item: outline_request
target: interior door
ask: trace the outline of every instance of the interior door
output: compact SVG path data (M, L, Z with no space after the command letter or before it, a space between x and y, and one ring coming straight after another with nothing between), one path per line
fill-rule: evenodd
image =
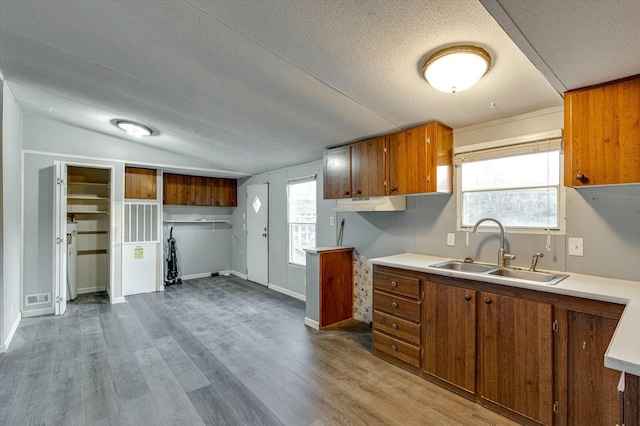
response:
M54 175L53 179L54 191L54 244L54 309L55 315L62 315L66 312L67 290L67 203L67 165L62 163L58 163L54 165Z
M268 213L269 209L268 198L268 183L248 185L247 190L247 276L249 280L266 286L268 285L269 234L268 223Z

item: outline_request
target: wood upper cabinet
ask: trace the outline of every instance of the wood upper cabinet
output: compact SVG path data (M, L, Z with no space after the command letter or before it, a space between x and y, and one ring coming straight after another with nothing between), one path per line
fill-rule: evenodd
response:
M325 151L323 157L323 199L330 199L351 198L351 146L343 146Z
M351 180L353 193L352 197L360 197L383 196L387 193L386 185L387 177L386 145L386 137L379 137L351 145Z
M125 198L130 199L156 199L157 195L156 184L156 169L149 169L129 167L125 167Z
M564 160L565 164L565 185L577 187L583 186L634 183L640 182L640 76L595 87L575 90L565 93L565 116L564 120L565 134Z
M213 178L197 176L190 176L189 195L190 193L189 205L198 206L213 206Z
M190 201L190 177L191 176L165 173L163 175L163 204L172 205L189 205Z
M394 195L437 192L452 192L453 188L452 179L453 174L452 155L452 148L453 142L452 129L438 122L434 122L389 136L388 148L389 156L389 164L388 195Z
M553 308L551 304L491 293L480 292L479 312L479 392L482 398L512 410L538 422L549 425L553 424Z
M213 178L213 205L218 206L237 206L237 181L234 179L229 179Z
M471 393L476 393L476 343L477 309L476 290L436 283L426 280L425 285L425 347L423 367L426 372L457 386Z

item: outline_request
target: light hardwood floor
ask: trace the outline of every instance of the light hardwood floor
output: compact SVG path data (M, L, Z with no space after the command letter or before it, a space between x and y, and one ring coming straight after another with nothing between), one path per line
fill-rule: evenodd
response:
M23 319L9 350L0 360L0 425L232 425L512 425L511 421L410 374L371 355L371 333L367 325L353 322L333 330L318 332L304 326L304 303L233 276L190 280L161 292L129 297L124 304L79 303L69 305L66 315Z

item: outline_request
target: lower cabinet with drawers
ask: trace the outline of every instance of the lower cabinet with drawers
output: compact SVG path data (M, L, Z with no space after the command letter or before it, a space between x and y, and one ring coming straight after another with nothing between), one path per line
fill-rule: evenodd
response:
M411 372L513 419L522 424L545 425L599 424L622 424L621 401L617 389L620 373L603 366L603 356L625 306L574 297L375 265L373 280L373 354Z

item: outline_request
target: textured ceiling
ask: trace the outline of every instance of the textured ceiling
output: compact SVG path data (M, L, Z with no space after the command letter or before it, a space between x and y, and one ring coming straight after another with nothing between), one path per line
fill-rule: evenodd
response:
M562 104L561 97L478 1L372 0L319 1L315 0L223 0L219 1L75 0L40 1L0 0L0 68L22 110L114 136L127 137L109 123L114 117L137 120L159 130L160 136L137 141L249 174L319 159L325 148L437 119L455 128ZM453 95L437 92L422 79L419 69L432 52L455 43L480 44L492 54L493 64L487 75L472 89Z

